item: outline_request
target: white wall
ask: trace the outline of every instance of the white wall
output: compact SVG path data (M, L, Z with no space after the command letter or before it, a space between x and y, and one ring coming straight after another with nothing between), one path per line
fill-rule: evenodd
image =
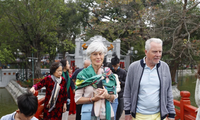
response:
M20 69L0 69L0 87L6 87L11 80L16 80L16 72ZM50 71L48 70L50 69L41 69L41 73L45 72L45 73Z
M18 69L1 69L0 72L0 87L6 87L11 80L15 80L16 78L16 71L17 73Z

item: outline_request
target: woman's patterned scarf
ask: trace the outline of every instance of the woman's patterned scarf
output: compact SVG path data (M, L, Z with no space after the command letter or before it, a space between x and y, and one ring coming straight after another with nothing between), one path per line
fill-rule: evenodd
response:
M60 84L62 80L61 76L60 78L57 78L53 75L51 75L52 80L55 82L54 87L52 91L50 99L47 105L48 109L49 108L48 112L51 112L55 107L56 103L59 93L60 89L60 85L58 84Z
M89 66L81 71L77 76L76 84L75 86L75 90L83 88L90 85L94 87L95 88L97 88L97 84L98 84L100 80L102 80L103 86L107 89L108 93L116 94L116 84L115 75L111 73L112 74L108 74L107 75L108 71L106 71L102 74L97 75L94 71L94 70L91 64L90 66ZM111 118L110 112L111 112L110 102L107 100L105 100L106 110L106 120L110 120ZM105 79L108 78L109 78L108 84Z

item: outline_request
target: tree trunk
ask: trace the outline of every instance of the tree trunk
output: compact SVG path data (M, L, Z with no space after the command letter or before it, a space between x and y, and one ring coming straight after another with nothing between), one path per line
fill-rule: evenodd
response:
M37 52L35 56L36 56L37 60L35 61L38 61L34 63L34 78L41 78L42 77L41 70L41 60L40 51L39 53L40 50L38 46L38 48L39 50Z
M41 64L41 61L40 63L41 59L39 57L36 63L35 61L34 68L35 66L34 74L34 78L41 78L42 77L41 70L41 66L40 68Z
M65 50L62 54L62 59L66 59L65 56L66 51Z
M175 83L176 72L178 68L179 64L179 62L178 61L180 60L174 60L170 62L172 63L169 65L171 74L172 82Z

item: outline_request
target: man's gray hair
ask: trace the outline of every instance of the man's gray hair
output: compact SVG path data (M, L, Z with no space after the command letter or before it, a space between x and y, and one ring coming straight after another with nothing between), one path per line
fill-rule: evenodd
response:
M95 41L91 42L87 49L87 56L90 58L91 53L96 52L100 52L104 54L105 56L107 52L107 49L103 43L104 42L102 42L98 40L93 40Z
M163 43L161 39L157 38L152 38L148 39L145 43L145 50L149 51L151 46L150 43L153 42L163 45Z

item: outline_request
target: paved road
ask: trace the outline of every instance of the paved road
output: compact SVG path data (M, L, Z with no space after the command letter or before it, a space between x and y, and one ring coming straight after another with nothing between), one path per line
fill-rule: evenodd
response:
M75 120L75 116L77 115L73 114L75 115L69 115L68 120ZM124 111L120 119L120 120L124 120L125 118L125 114Z

